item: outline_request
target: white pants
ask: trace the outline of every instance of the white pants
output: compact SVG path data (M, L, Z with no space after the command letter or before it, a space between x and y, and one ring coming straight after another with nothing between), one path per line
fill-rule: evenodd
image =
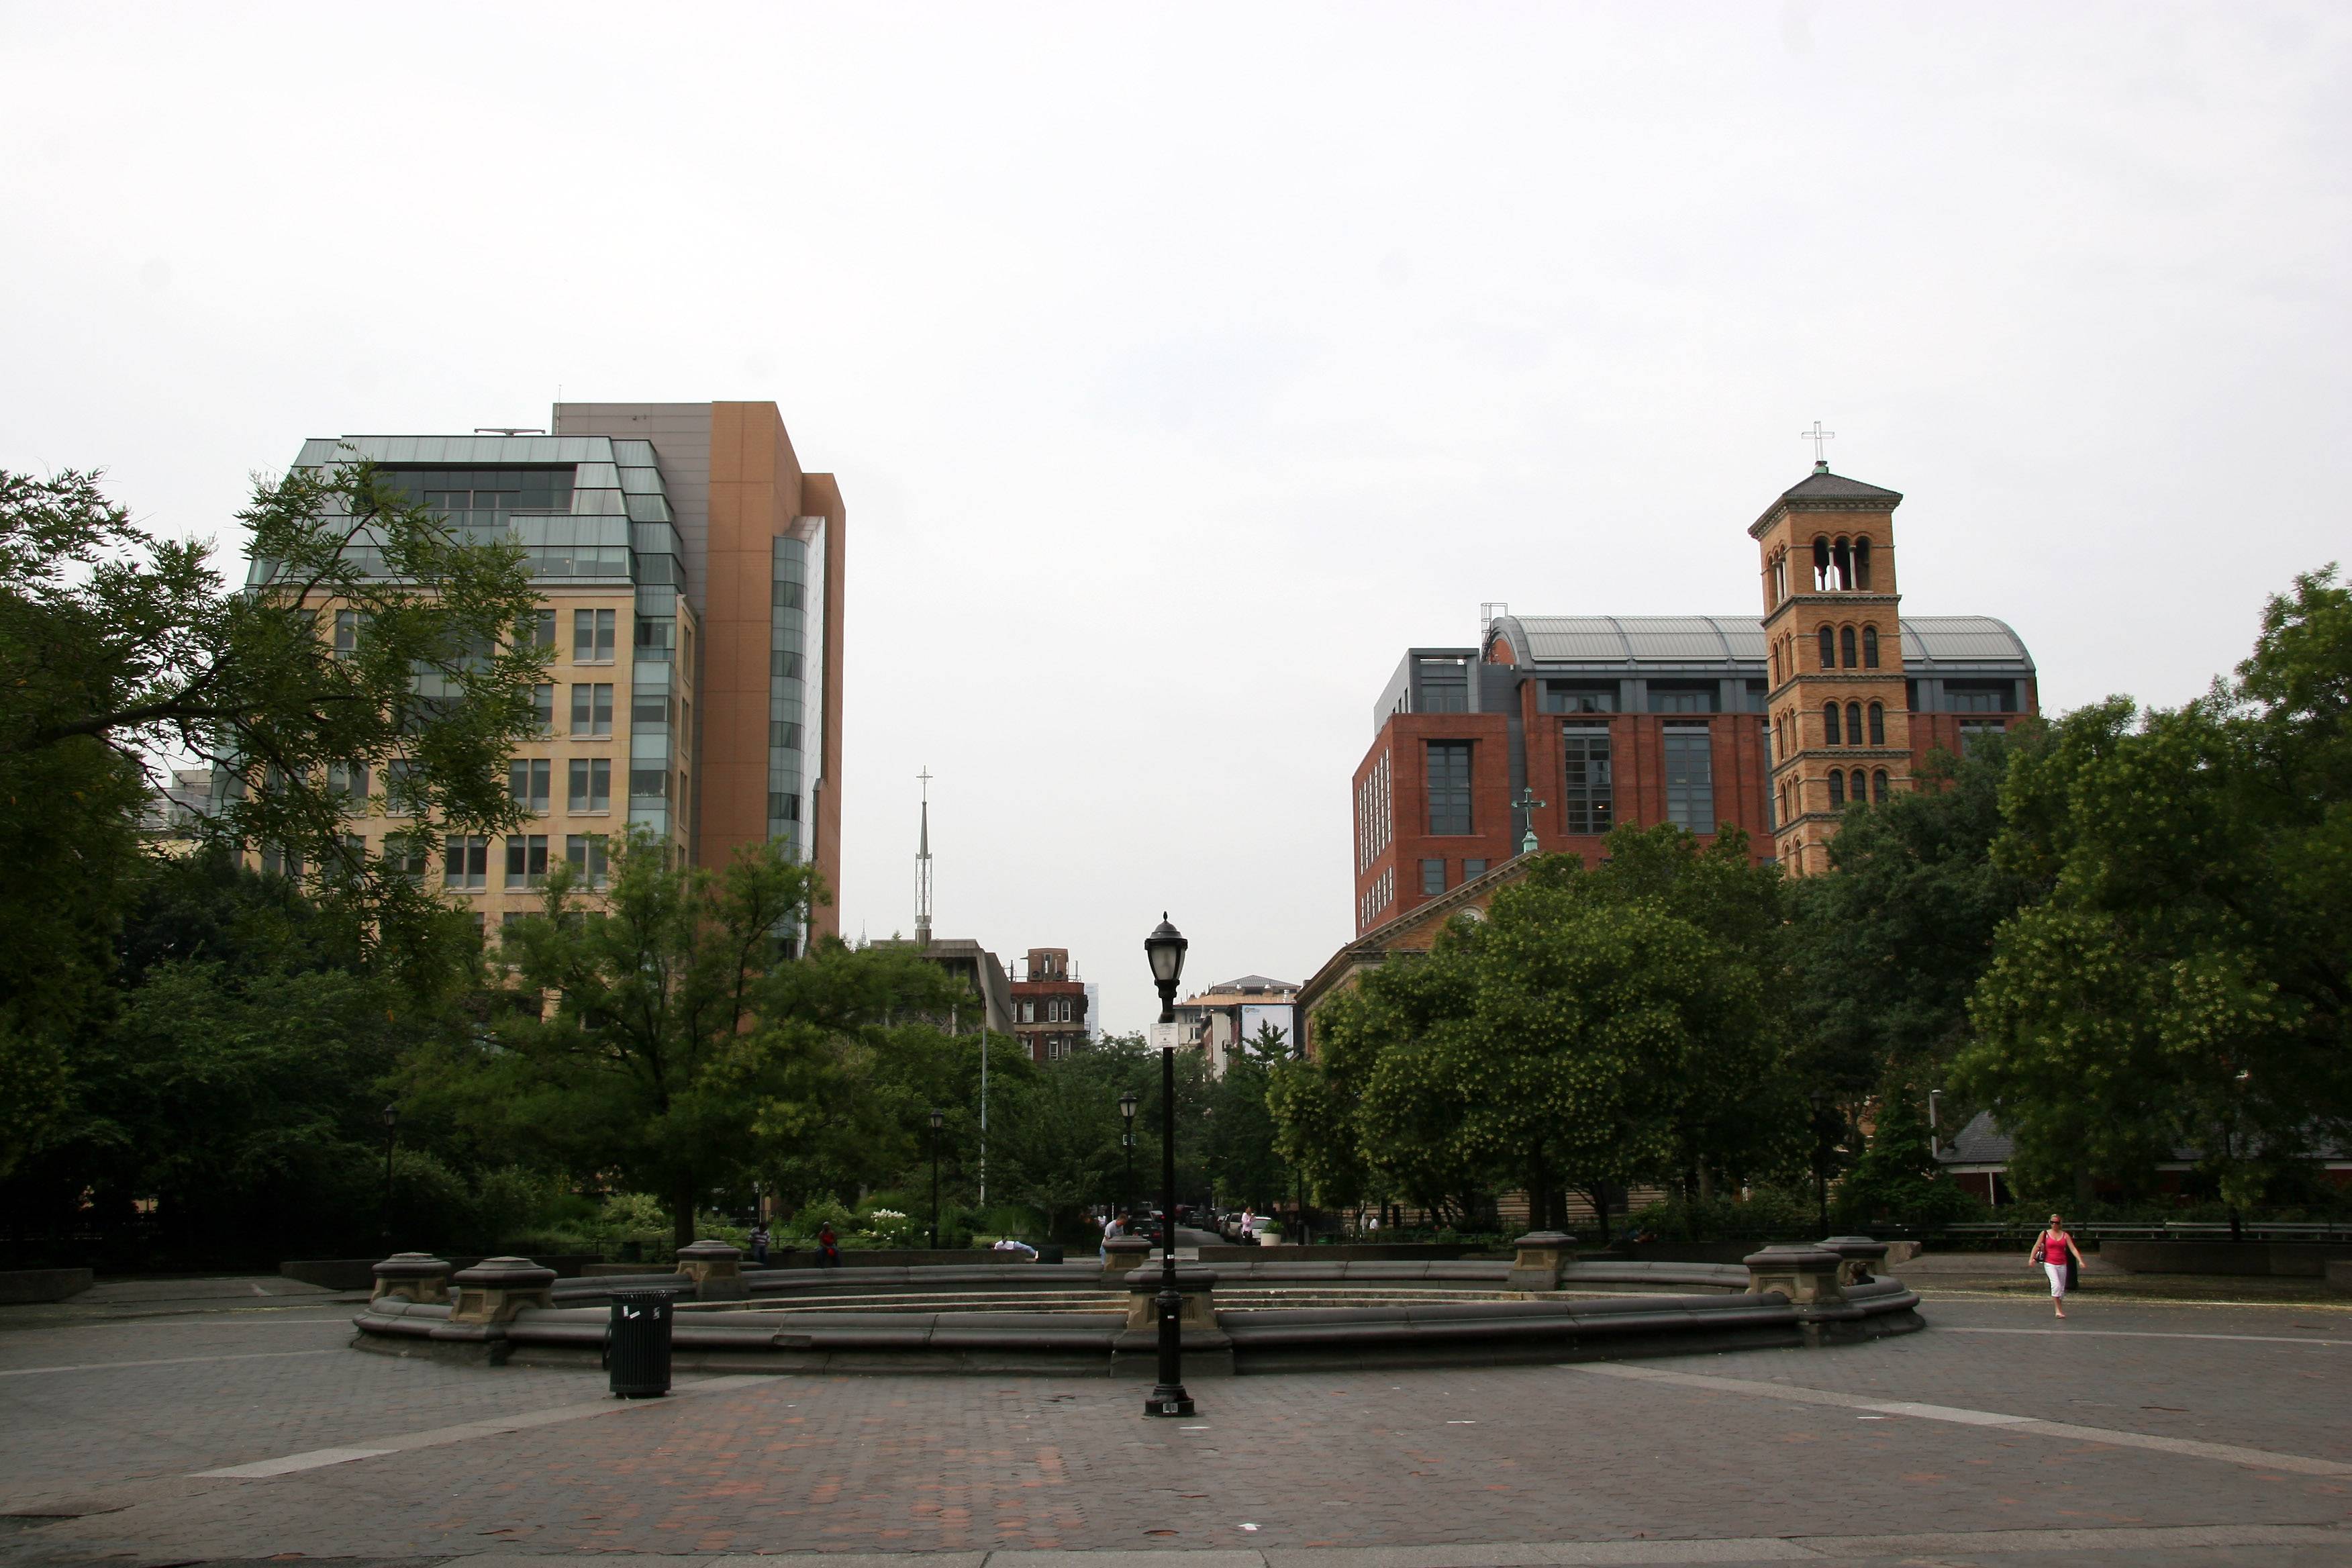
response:
M2042 1266L2050 1279L2052 1297L2063 1299L2066 1292L2067 1267L2065 1262L2045 1262Z

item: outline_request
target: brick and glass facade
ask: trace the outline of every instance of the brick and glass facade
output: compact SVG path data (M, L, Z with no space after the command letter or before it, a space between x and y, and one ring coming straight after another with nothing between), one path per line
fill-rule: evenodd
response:
M1745 829L1759 860L1780 859L1796 875L1826 869L1826 843L1845 804L1904 790L1929 750L1963 751L1972 739L2038 710L2034 662L2014 631L1990 616L1899 616L1892 516L1901 496L1822 469L1780 496L1751 530L1764 553L1765 616L1495 616L1476 646L1409 648L1374 710L1375 738L1352 778L1355 931L1367 933L1502 865L1526 846L1596 859L1611 827L1675 822L1710 840L1727 822Z

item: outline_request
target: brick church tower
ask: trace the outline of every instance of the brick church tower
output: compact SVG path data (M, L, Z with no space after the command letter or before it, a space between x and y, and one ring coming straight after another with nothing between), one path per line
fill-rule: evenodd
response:
M1892 516L1901 494L1832 474L1820 460L1811 475L1782 494L1748 530L1759 544L1769 678L1768 710L1771 750L1770 796L1777 858L1791 875L1817 875L1829 869L1828 846L1844 805L1854 800L1882 801L1910 785L1911 748Z

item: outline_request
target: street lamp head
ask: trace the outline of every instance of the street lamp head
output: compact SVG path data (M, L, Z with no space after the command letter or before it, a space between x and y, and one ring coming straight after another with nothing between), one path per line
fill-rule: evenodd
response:
M382 1123L388 1131L397 1126L398 1115L396 1104L387 1103L383 1109L380 1114Z
M1139 1095L1131 1089L1121 1094L1118 1101L1122 1116L1130 1124L1136 1116L1139 1103Z
M929 1112L929 1124L933 1131L937 1132L943 1127L944 1120L944 1114L941 1110L935 1108Z
M1181 976L1189 942L1170 922L1163 911L1163 920L1144 942L1156 984L1163 988L1172 987Z

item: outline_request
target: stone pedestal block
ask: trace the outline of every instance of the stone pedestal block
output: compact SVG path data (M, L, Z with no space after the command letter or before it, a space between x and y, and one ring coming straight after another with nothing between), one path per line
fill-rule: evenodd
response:
M1153 1260L1153 1249L1150 1243L1142 1237L1125 1236L1111 1238L1104 1245L1106 1274L1125 1274Z
M1845 1299L1841 1278L1846 1260L1837 1252L1823 1247L1802 1246L1774 1246L1744 1258L1750 1276L1749 1290L1756 1294L1778 1292L1798 1306L1843 1302Z
M1525 1234L1517 1239L1515 1262L1506 1282L1510 1289L1546 1291L1557 1289L1563 1267L1574 1261L1574 1238L1557 1231L1539 1231Z
M550 1308L556 1272L523 1258L504 1257L489 1258L453 1277L459 1295L449 1319L450 1323L496 1325L509 1322L524 1307Z
M1871 1281L1874 1273L1885 1267L1890 1245L1867 1237L1843 1236L1826 1238L1818 1244L1822 1248L1838 1254L1843 1261L1839 1281L1842 1287Z
M723 1240L706 1237L677 1251L677 1272L692 1279L697 1300L745 1300L749 1294L748 1283L741 1275L740 1250Z
M446 1301L452 1268L450 1262L423 1253L399 1253L373 1266L372 1302L393 1296L421 1304L440 1304Z
M1213 1271L1197 1268L1179 1267L1175 1283L1183 1301L1179 1322L1185 1334L1217 1329L1213 1291L1218 1276ZM1128 1330L1157 1331L1158 1316L1157 1299L1162 1285L1162 1271L1157 1267L1138 1270L1129 1276Z

